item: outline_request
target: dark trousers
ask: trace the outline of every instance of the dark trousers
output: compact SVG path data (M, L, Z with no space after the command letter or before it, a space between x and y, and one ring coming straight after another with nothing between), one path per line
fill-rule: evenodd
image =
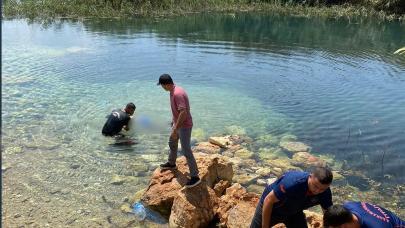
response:
M287 228L307 228L307 224L305 215L302 211L296 214L285 216L277 215L274 210L274 207L273 209L271 219L271 223L269 227L273 226L279 223L283 223L285 224ZM257 207L253 218L251 223L250 228L261 228L262 226L262 204L260 201Z

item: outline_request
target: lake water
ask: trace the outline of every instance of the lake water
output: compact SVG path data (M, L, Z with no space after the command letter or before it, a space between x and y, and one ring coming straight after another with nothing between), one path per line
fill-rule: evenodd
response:
M311 146L314 154L331 156L347 168L363 174L369 179L382 184L383 188L405 189L405 58L392 53L405 45L405 23L367 20L358 21L277 16L257 14L215 14L186 16L164 19L144 19L122 20L111 19L59 20L48 23L29 22L25 20L2 20L2 135L3 221L5 225L37 224L41 226L60 224L80 226L80 222L104 225L125 220L118 206L134 193L147 185L150 172L166 159L170 117L169 94L156 85L159 74L170 73L177 84L185 88L189 95L194 123L193 136L197 141L206 140L208 136L230 134L235 127L254 139L266 134L279 135L294 134L301 141ZM100 134L106 115L114 108L119 108L131 101L137 105L136 115L146 117L159 127L150 131L140 129L133 134L138 144L129 146L114 146ZM118 186L109 184L113 175L131 175L136 177L133 182ZM399 212L405 209L405 197L403 191L396 202L381 198L393 210ZM60 206L66 210L62 216L57 214ZM26 208L19 210L15 205Z

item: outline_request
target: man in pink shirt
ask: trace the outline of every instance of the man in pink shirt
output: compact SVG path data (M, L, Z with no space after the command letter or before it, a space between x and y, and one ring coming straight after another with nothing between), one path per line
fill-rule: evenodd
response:
M174 84L171 76L167 74L162 74L157 85L161 85L164 90L170 92L170 101L173 118L172 121L172 131L169 140L170 153L169 154L168 162L160 165L161 170L172 170L176 169L176 162L179 138L182 149L187 161L189 168L191 179L184 185L188 188L198 185L201 181L198 176L199 172L195 159L192 152L190 143L193 124L188 97L184 89Z

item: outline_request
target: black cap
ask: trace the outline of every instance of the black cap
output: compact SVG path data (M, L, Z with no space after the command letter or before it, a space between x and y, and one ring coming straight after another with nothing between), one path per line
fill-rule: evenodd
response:
M157 85L161 85L162 83L162 85L173 84L173 81L170 75L168 74L162 74L159 78L159 83L158 81Z

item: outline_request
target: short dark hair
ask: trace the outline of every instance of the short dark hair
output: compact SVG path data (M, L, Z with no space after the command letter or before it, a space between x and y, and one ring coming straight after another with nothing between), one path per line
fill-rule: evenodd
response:
M159 78L159 83L158 81L157 85L163 85L174 84L172 79L170 75L168 74L162 74Z
M331 170L327 167L316 167L312 172L313 176L316 177L321 184L331 184L333 179L333 174Z
M126 105L126 109L131 109L135 110L136 108L135 104L131 102Z
M352 213L341 205L331 205L325 212L323 216L323 219L324 227L336 227L341 225L347 223L351 222L353 219Z

